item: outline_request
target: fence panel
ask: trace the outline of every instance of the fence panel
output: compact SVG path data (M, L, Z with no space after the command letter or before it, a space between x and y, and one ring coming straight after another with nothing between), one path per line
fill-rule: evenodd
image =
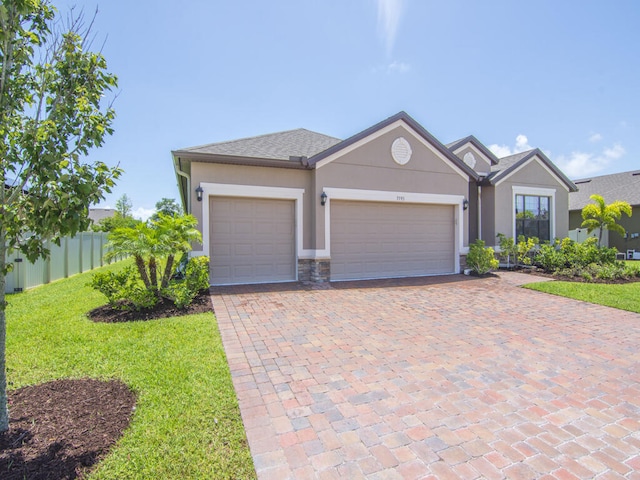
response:
M60 240L62 245L58 246L49 241L48 247L51 253L50 258L46 260L41 259L33 263L29 262L18 252L11 252L7 260L13 264L13 271L8 274L5 290L6 293L19 292L43 284L96 268L104 265L103 256L106 251L104 246L107 242L107 233L101 232L83 232L74 237L66 237Z

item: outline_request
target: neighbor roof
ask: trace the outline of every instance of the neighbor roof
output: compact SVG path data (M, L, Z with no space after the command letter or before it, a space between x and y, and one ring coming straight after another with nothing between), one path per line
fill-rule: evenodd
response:
M342 140L319 133L301 128L297 129L228 141L180 149L174 152L175 156L194 154L205 154L238 157L246 157L276 160L288 160L292 157L311 157L340 142Z
M619 200L628 202L631 205L640 205L640 171L637 170L601 176L580 179L574 181L579 190L573 193L569 197L569 210L580 210L585 206L591 202L590 195L595 194L601 195L607 204Z
M491 184L495 184L501 179L505 177L521 166L536 156L568 186L570 192L575 192L577 188L572 181L568 179L540 149L537 148L498 159L499 163L491 168L492 172L488 178Z

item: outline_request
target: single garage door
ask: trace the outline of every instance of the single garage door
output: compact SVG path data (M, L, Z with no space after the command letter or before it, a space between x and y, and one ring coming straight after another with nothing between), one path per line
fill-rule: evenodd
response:
M455 266L454 206L448 205L433 205L343 201L331 201L331 280L342 280L432 275L453 273Z
M211 282L216 285L295 281L296 275L294 201L289 200L229 197L210 197L210 234Z

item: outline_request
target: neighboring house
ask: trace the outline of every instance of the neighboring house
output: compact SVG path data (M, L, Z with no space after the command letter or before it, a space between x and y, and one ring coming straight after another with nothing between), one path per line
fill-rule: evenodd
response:
M211 256L211 284L235 284L290 281L328 281L460 273L469 244L478 237L495 246L497 232L516 237L520 233L549 239L568 235L568 196L576 188L539 149L498 160L475 136L444 145L407 114L401 112L343 141L318 133L300 129L172 151L174 164L184 209L197 217L203 234L203 254Z
M627 217L624 213L618 223L626 230L626 236L622 237L618 233L610 232L608 236L608 246L616 249L621 252L625 253L629 250L640 250L640 171L632 171L575 180L574 183L580 190L569 195L569 228L573 230L581 227L582 221L581 211L587 204L592 203L590 196L594 194L601 195L607 204L620 200L628 202L632 207L632 217Z
M91 223L97 224L101 220L105 218L109 218L115 216L115 209L105 208L89 208L88 214L88 218L93 222Z

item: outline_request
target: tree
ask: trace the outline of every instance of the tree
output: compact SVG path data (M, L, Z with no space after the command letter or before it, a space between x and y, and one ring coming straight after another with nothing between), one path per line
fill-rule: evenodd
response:
M137 270L148 292L153 293L158 300L163 289L167 287L173 273L176 255L181 255L191 250L191 242L201 242L201 233L196 229L197 221L193 215L182 215L174 217L160 213L158 219L145 223L141 222L133 228L119 228L113 231L109 236L107 259L123 255L133 256ZM164 271L161 265L165 258Z
M582 210L582 215L583 221L582 226L587 228L588 234L599 228L598 247L601 247L602 234L604 229L616 232L624 237L625 229L617 223L620 219L623 213L631 218L632 210L630 204L624 201L616 201L608 205L605 202L603 196L594 194L589 197L594 203L586 205Z
M116 202L115 208L116 212L116 217L126 218L131 217L131 214L133 206L132 202L126 194L123 194Z
M182 208L175 199L163 198L155 204L156 212L152 215L151 220L157 220L160 214L168 215L173 217L181 215L184 213Z
M115 113L111 107L102 105L102 99L106 93L117 86L117 77L107 72L106 60L101 54L90 52L89 28L85 26L83 15L72 13L64 24L56 20L55 10L48 0L0 0L0 171L0 331L0 432L8 430L8 414L6 390L6 303L5 292L6 276L12 266L7 264L7 251L20 249L31 262L48 255L45 240L50 239L59 244L60 237L74 234L89 227L88 206L99 202L110 191L122 171L118 168L111 168L101 162L88 163L82 159L92 148L101 146L106 136L111 134Z
M112 216L101 219L96 223L92 225L92 230L99 232L109 232L113 231L118 228L134 227L142 221L131 217L122 217L118 215Z

